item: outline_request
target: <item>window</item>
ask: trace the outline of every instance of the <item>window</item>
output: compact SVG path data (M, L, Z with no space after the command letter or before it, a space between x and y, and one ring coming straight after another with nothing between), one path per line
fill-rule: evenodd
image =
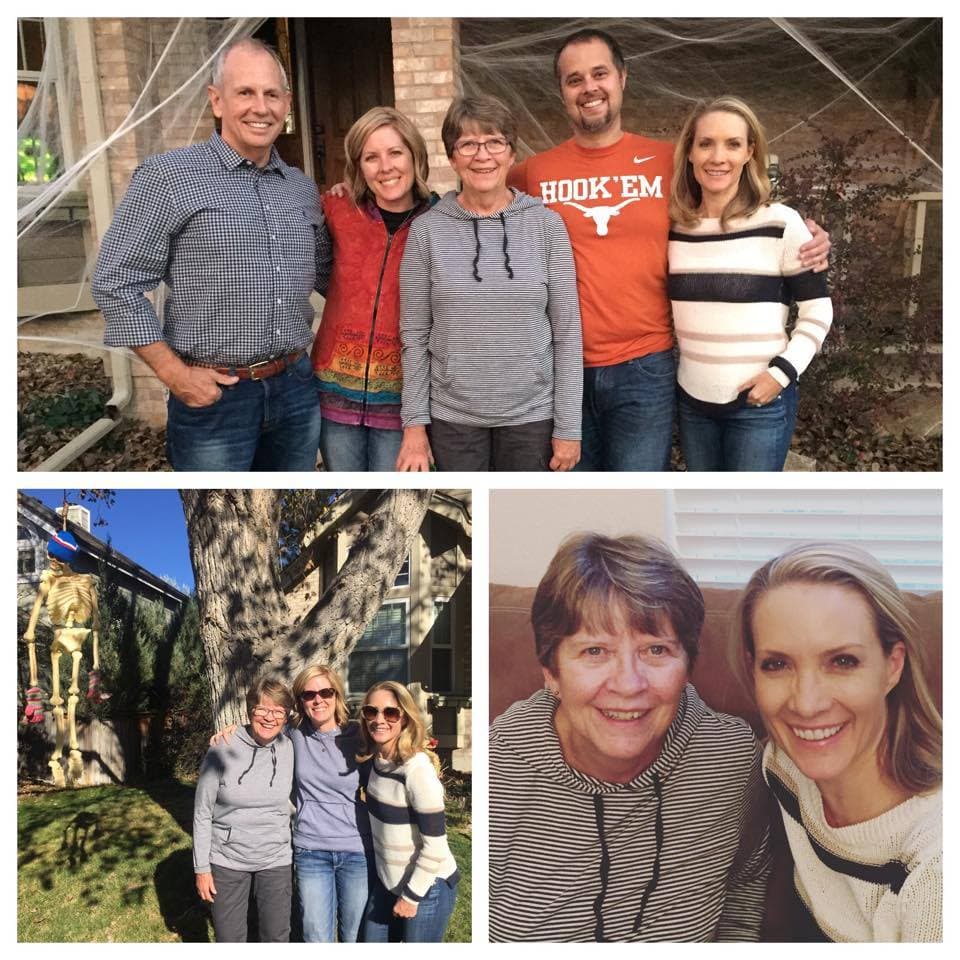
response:
M18 548L18 575L22 577L31 575L36 572L36 555L33 547L22 546Z
M35 94L43 64L43 59L46 47L43 20L39 18L18 18L18 60L17 64L18 76L18 125L21 123Z
M385 603L368 626L349 659L348 684L351 693L363 693L374 683L389 679L407 683L408 674L407 601Z
M453 651L452 610L450 600L434 598L434 621L431 631L431 690L435 692L452 692L454 687Z
M393 586L396 587L405 587L410 585L410 558L409 553L405 558L401 567L395 579Z
M942 590L942 497L938 490L688 490L672 491L674 547L686 568L700 585L742 585L761 564L793 544L812 540L851 541L868 551L884 564L902 589L916 591Z

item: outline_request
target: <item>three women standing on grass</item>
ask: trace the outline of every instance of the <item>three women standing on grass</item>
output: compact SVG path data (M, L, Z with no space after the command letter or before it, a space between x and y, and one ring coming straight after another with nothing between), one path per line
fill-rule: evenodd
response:
M409 692L400 683L377 684L366 694L363 725L350 721L340 675L320 663L304 669L293 682L294 697L277 681L260 681L247 695L252 725L237 732L231 726L215 735L203 763L195 801L194 854L198 893L212 904L217 941L246 941L246 907L251 881L258 899L261 940L289 940L291 858L297 881L305 942L354 942L360 939L428 942L441 941L455 901L457 873L445 836L443 794L433 755L426 753L425 723ZM248 760L248 746L253 755L233 786L234 768ZM295 810L291 852L291 786ZM220 897L223 886L238 893ZM231 884L233 871L242 875ZM295 717L283 726L292 709ZM269 754L257 750L271 746Z

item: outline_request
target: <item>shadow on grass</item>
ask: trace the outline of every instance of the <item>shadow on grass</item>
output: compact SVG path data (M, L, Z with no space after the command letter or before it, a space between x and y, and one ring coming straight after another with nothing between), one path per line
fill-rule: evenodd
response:
M211 938L207 909L196 893L191 849L182 849L176 851L158 864L154 872L154 884L160 911L166 928L179 936L183 942L209 942Z
M188 942L210 941L206 912L195 891L191 849L193 786L175 781L163 781L136 788L98 787L42 791L23 799L18 806L18 877L24 890L35 889L52 904L69 899L86 912L102 910L110 903L135 909L148 902L153 888L165 928ZM30 931L23 929L21 939L31 940ZM75 930L82 939L83 923ZM145 793L155 804L145 803ZM159 808L174 822L166 821Z

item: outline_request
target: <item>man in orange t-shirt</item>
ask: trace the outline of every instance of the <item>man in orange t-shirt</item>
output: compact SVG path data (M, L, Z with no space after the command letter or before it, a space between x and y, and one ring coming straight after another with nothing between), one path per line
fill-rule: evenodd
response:
M673 144L622 131L620 117L627 70L617 41L602 30L584 29L565 38L553 60L564 106L573 128L573 138L514 167L507 183L543 200L563 218L570 237L576 266L583 334L584 382L581 459L577 470L667 470L669 463L675 403L675 367L671 316L667 292L668 197L673 165ZM825 233L816 236L801 252L806 263L825 259L830 243Z

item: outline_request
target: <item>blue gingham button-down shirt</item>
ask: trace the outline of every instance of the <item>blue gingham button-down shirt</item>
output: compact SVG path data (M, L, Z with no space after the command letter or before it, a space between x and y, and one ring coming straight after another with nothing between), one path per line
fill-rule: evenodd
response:
M246 365L309 347L314 310L308 300L314 287L326 283L330 265L316 237L324 225L317 187L301 171L285 164L274 149L264 169L242 158L215 133L205 142L148 158L135 172L127 193L103 239L93 282L93 295L106 320L104 343L109 346L142 346L162 340L183 357L215 365ZM162 326L145 293L163 282L168 286Z

